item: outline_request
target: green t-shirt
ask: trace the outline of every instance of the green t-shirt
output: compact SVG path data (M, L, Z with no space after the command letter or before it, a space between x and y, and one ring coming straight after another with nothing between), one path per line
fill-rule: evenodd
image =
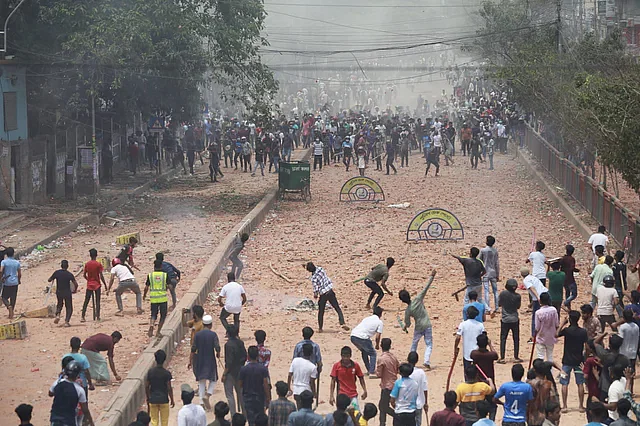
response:
M386 282L389 275L389 271L388 267L384 264L379 264L372 269L366 277L366 279L377 282Z
M548 282L548 286L549 292L552 302L557 302L563 300L563 292L565 277L565 273L561 271L549 271L547 274Z

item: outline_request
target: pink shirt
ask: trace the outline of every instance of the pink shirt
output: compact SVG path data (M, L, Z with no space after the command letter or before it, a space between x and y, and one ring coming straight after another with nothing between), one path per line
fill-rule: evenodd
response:
M559 325L559 319L557 311L554 306L542 306L535 314L535 319L536 341L538 343L546 345L554 345L557 341L555 335L557 328Z

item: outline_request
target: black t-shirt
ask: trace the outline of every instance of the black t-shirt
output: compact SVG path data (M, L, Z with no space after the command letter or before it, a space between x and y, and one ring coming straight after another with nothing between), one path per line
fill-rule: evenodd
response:
M156 404L165 404L169 402L168 389L168 384L171 380L172 376L170 372L164 368L156 366L150 369L147 375L147 380L149 381L150 385L149 403Z
M57 281L57 286L56 293L61 295L66 294L72 294L71 287L71 282L75 279L73 274L66 270L61 269L53 272L52 278Z
M243 341L237 338L228 339L224 346L225 352L225 366L228 370L228 374L234 377L238 376L240 370L245 364L247 357L247 353Z
M573 366L579 366L584 361L583 354L584 345L588 339L586 330L578 326L570 326L560 331L559 336L564 336L564 351L562 361L562 365Z
M71 425L75 424L76 409L79 402L79 396L75 384L66 380L63 380L56 385L53 391L54 394L52 406L50 414L50 423L55 424Z

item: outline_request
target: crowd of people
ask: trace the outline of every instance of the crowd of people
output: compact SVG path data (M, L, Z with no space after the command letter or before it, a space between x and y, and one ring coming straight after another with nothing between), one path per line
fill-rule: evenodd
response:
M488 236L484 249L471 248L469 257L454 256L465 268L465 299L454 345L454 356L444 396L444 409L429 414L427 376L433 344L433 329L424 301L437 273L434 269L423 290L413 297L404 289L397 294L406 307L402 328L405 332L414 324L413 342L403 363L392 348L392 339L384 336L383 293L392 294L387 283L396 260L389 258L361 279L370 295L372 313L350 331L350 342L362 356L362 367L353 357L352 346L344 345L331 366L329 404L337 409L324 417L313 412L319 401L319 378L324 366L322 352L311 327L304 327L301 340L294 349L287 379L272 383L269 371L272 353L266 345L267 335L263 329L254 331L255 343L247 348L239 336L241 311L247 299L243 286L235 280L242 270L242 261L235 259L217 301L221 308L219 319L226 332L224 345L212 327L214 318L201 306L192 307L192 320L184 324L191 329L191 352L188 368L193 370L198 389L184 383L179 390L183 405L177 415L179 426L206 425L206 411L215 411L215 426L229 424L228 413L234 425L306 426L311 425L364 425L375 416L383 426L390 415L395 426L417 426L426 416L434 426L454 425L481 426L494 424L500 404L504 409L502 425L558 425L567 403L571 374L576 380L580 413L585 413L589 425L610 424L615 426L635 424L629 413L640 414L640 406L632 398L640 334L640 291L628 292L623 252L617 251L614 258L605 254L609 250L606 230L600 227L587 243L594 256L590 265L593 301L572 310L576 294L574 247L567 244L565 256L546 259L544 242L538 241L526 261L532 265L521 269L522 282L510 278L499 294L500 266L495 237ZM50 388L52 426L93 425L87 399L97 384L110 381L109 370L120 381L114 362L114 349L123 336L116 330L110 335L99 333L84 340L74 337L70 340L70 352L62 357L61 374ZM141 412L133 425L167 426L174 402L171 373L163 366L168 355L160 349L155 354L156 365L148 372L145 384L147 412ZM158 258L146 283L151 292L152 332L158 311L165 312L174 279L169 278ZM314 296L335 309L339 324L348 331L332 282L324 269L310 262L303 266L309 272ZM532 351L527 371L519 354L519 340L521 297L517 289L526 290L530 302ZM510 382L496 385L496 364L504 364L508 332L512 332L514 360ZM499 313L501 317L500 346L498 355L483 324ZM116 266L136 268L133 258L134 239L118 253ZM449 381L462 346L464 380L451 391ZM50 277L66 290L66 284L77 285L66 263ZM2 275L5 283L17 276L10 249L2 263ZM378 404L367 402L369 380L379 380L380 394ZM99 267L85 266L85 279L104 284ZM217 382L222 382L227 400L212 404L210 400ZM24 424L28 424L32 408L23 404L15 409ZM236 257L243 248L248 236L239 235L232 255ZM562 357L554 360L554 348L564 338ZM123 290L136 292L134 285L122 276ZM417 348L423 338L426 349L420 364ZM324 309L318 312L318 330L323 331ZM551 370L558 369L560 390ZM66 295L57 293L59 301L66 303ZM91 262L96 262L97 253L91 249ZM194 404L196 392L200 403Z
M323 331L326 303L330 303L350 341L331 357L329 403L336 410L324 417L314 412L319 402L319 379L323 369L323 354L310 326L302 328L302 339L294 348L286 380L272 381L269 369L272 355L265 330L254 330L255 344L248 346L239 338L242 310L248 298L239 280L244 265L238 257L249 235L237 235L231 255L232 268L217 300L225 336L213 332L213 316L202 306L192 306L192 320L184 325L191 329L189 367L193 372L198 389L184 383L180 388L181 407L177 414L178 426L206 426L206 412L214 411L214 426L321 426L365 426L375 417L384 426L390 416L395 426L419 426L425 418L431 426L494 426L500 404L503 408L502 425L557 426L567 406L571 374L577 384L579 409L591 426L603 424L622 425L636 424L628 415L640 415L640 406L632 397L640 334L640 291L628 291L625 253L617 250L612 257L604 226L587 242L593 253L593 263L587 266L592 281L591 302L571 309L577 296L575 248L567 244L564 256L546 259L544 242L536 241L520 274L523 280L508 279L503 290L498 292L501 272L495 237L488 235L484 249L472 247L468 257L454 256L463 266L466 285L454 294L465 292L461 320L456 332L453 358L441 409L430 413L427 374L432 371L433 327L424 301L436 275L435 269L417 296L403 290L397 294L406 307L401 326L406 333L414 325L412 344L406 357L397 355L391 338L383 336L385 311L381 305L385 295L393 295L387 284L395 259L389 257L361 279L369 295L367 307L372 313L351 329L347 325L327 270L310 262L303 265L310 274L313 294L319 301L317 331ZM441 154L447 164L453 164L458 140L463 157L469 156L471 169L488 160L487 169L494 170L494 153L506 153L509 138L522 147L523 117L500 89L489 92L473 80L464 91L462 78L455 97L438 101L432 109L419 102L417 117L387 112L381 114L344 112L332 117L325 111L275 120L267 125L223 118L184 128L180 143L171 133L164 138L176 142L169 161L187 171L180 153L184 144L191 174L196 156L207 152L212 182L223 176L222 166L255 175L258 169L277 172L281 161L289 161L295 149L313 149L314 169L342 162L347 172L353 163L361 175L375 160L376 170L397 173L394 163L400 155L400 167L409 167L409 159L416 150L425 158L427 176L432 165L439 176ZM160 336L171 300L174 308L181 273L158 252L142 292L133 270L140 270L132 255L138 240L132 237L113 260L108 285L96 249L91 249L82 274L87 283L81 321L86 321L86 312L91 301L94 321L100 321L101 291L108 295L117 279L115 294L118 316L124 316L122 293L134 292L137 314L143 314L142 301L150 295L149 337ZM114 361L114 348L123 337L119 331L70 340L70 352L62 357L60 374L48 393L53 399L50 419L52 426L94 425L87 401L96 384L110 381L109 368L116 380L120 380ZM167 426L175 404L171 373L164 366L168 354L159 349L145 380L147 409L129 426ZM63 326L69 326L73 311L72 297L79 286L65 259L48 280L56 283L57 308L54 322L59 324L63 306L66 311ZM12 248L6 248L0 267L3 285L2 299L12 319L22 272ZM517 289L525 291L531 317L529 366L520 356L520 327L522 298ZM496 384L496 364L505 365L508 334L512 333L514 361L509 382ZM483 325L500 314L499 354ZM461 349L465 381L450 389L450 380ZM379 380L380 397L376 404L367 401L369 380ZM23 425L29 425L33 407L23 404L15 409ZM227 401L211 402L217 382L222 382ZM554 359L554 350L563 338L562 360ZM362 356L362 366L353 359L353 346ZM421 340L426 344L421 361L417 351ZM551 371L559 371L560 390Z

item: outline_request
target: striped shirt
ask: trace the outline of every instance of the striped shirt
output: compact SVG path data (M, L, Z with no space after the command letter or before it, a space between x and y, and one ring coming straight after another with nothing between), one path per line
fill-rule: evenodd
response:
M331 290L333 286L332 282L322 267L317 267L311 278L313 288L314 296L320 296L325 294Z

